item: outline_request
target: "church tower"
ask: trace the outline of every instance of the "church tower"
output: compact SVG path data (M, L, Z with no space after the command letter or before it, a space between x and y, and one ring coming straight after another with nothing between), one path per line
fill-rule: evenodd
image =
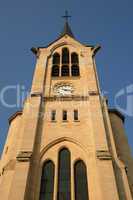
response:
M108 109L107 99L101 95L95 60L96 53L100 50L100 46L85 45L76 40L66 19L64 30L56 40L47 46L34 48L31 49L36 57L36 65L30 94L24 102L23 110L15 113L9 120L9 130L2 156L0 162L0 198L3 200L133 200L133 160L124 130L124 117L117 109Z

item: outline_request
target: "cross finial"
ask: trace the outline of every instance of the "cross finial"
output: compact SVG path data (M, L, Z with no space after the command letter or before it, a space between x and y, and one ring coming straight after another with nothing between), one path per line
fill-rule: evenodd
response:
M65 18L66 22L68 22L68 19L72 17L69 15L67 9L65 12L65 15L61 17Z

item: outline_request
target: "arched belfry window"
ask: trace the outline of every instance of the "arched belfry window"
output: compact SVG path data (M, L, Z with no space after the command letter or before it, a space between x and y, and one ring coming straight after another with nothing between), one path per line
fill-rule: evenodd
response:
M74 52L70 54L69 49L65 47L65 48L62 49L62 53L61 57L60 54L56 52L57 53L54 53L52 60L52 71L51 73L52 77L59 77L60 75L65 77L66 76L78 76L80 75L79 62L79 55L75 52Z
M58 193L57 200L71 200L71 169L70 164L71 166L70 162L71 164L71 158L69 150L65 148L63 148L59 153L59 161L58 182Z
M75 190L75 200L89 200L88 187L87 176L87 172L86 167L83 161L81 160L80 160L76 162L74 166L74 174Z
M76 53L72 53L71 56L71 63L74 64L75 64L79 65L79 61L78 54Z
M57 65L53 65L52 68L52 77L58 77L59 75L59 66Z
M59 76L60 66L60 55L57 53L56 52L53 56L52 65L52 76L54 77L58 77Z
M80 74L79 70L79 66L75 64L71 66L71 72L72 76L79 76Z
M53 200L54 188L54 173L55 169L54 164L53 162L49 160L50 161L45 162L43 166L42 173L41 181L40 196L39 200Z
M53 65L56 64L56 65L60 65L60 55L57 53L56 52L53 56Z
M74 52L74 53L71 54L71 65L72 63L71 70L71 75L74 76L79 76L80 75L79 68L79 59L78 54Z
M69 76L69 65L63 65L61 69L61 75L64 76Z
M69 62L69 52L68 48L63 48L62 51L62 64L69 64L70 60Z

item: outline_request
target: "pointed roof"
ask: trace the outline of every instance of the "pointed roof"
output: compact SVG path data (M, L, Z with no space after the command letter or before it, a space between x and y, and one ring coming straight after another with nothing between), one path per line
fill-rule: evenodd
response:
M64 25L63 31L61 32L60 37L64 37L62 36L68 35L73 38L75 38L75 37L68 22L67 20Z
M40 46L36 48L34 47L31 48L31 50L37 57L38 53L38 50L42 48L47 48L51 45L56 42L63 37L67 35L69 36L81 44L75 37L68 22L68 19L72 17L68 14L68 11L66 11L64 16L61 17L65 18L64 28L63 28L62 32L58 35L57 39L48 44L49 45L44 46ZM96 53L98 49L99 51L99 47L95 47L94 45L82 44L83 45L87 47L90 47L94 49L94 56Z

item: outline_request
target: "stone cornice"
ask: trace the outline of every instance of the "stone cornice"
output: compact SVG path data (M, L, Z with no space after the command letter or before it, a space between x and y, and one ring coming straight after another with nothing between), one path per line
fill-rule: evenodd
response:
M100 47L102 46L99 45L95 46L93 49L92 47L93 56L95 56L97 52L102 48Z
M38 92L33 92L35 93L31 93L30 96L33 97L38 97L38 96L42 97L42 93Z
M96 96L101 94L97 91L89 91L89 96Z
M8 119L9 123L10 125L11 123L17 116L22 115L22 111L18 111L16 112Z
M113 109L109 108L108 110L110 114L111 113L115 114L119 117L120 117L124 124L125 119L125 117L119 110L115 109Z
M43 97L43 100L46 101L88 101L89 100L89 96L71 96L67 97L69 96L64 97L52 96L50 97Z
M109 151L105 150L98 150L97 152L96 150L96 155L99 160L112 160L112 157Z
M30 160L32 156L32 152L30 151L23 151L19 152L19 153L17 157L16 156L17 161L22 162L26 162L30 161Z

